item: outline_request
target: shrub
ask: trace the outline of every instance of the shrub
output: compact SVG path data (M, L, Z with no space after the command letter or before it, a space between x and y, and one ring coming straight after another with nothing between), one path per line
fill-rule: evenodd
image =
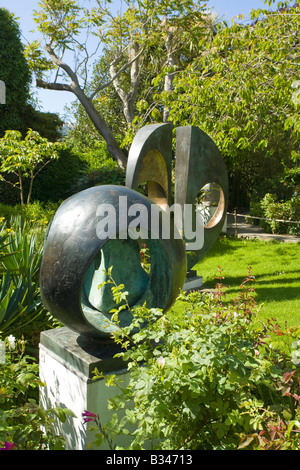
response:
M64 449L64 440L55 433L53 425L57 417L63 422L67 415L75 416L70 410L60 408L44 410L38 404L38 389L45 385L39 380L38 369L38 365L32 357L25 355L25 342L22 340L16 340L11 335L0 342L1 351L0 360L0 447L4 449L27 450L60 450Z
M80 154L66 146L63 146L59 151L59 159L50 162L44 170L36 178L32 196L33 200L37 200L43 202L49 202L56 203L69 197L72 192L72 188L75 183L84 173L88 171L88 166Z
M264 221L264 223L269 229L273 233L278 233L276 234L284 233L291 234L300 235L300 223L298 224L285 222L281 222L278 220L293 221L300 221L300 194L298 195L297 193L290 199L284 202L280 202L275 195L267 193L264 197L261 202L261 207L263 212L263 216L268 219L274 219L269 221Z
M12 221L16 220L16 218L20 218L25 225L28 236L34 235L36 238L36 247L40 246L43 244L47 226L55 214L59 204L49 202L47 203L43 203L39 201L35 201L27 205L22 205L18 204L13 206L2 204L0 202L0 218L3 217L6 221L7 228L9 228Z
M33 199L45 202L52 202L56 203L86 188L100 184L124 184L124 173L117 166L113 159L106 154L103 148L97 148L93 150L83 152L75 148L73 149L65 146L59 151L60 157L57 161L50 162L43 172L37 175L33 191Z
M39 329L36 322L41 322L43 330L48 320L48 315L41 302L39 284L39 271L42 252L42 248L36 246L36 237L27 233L27 223L22 220L21 217L11 218L9 226L2 218L0 224L0 331L5 334L32 335L35 328Z
M0 141L0 179L13 187L18 188L21 204L30 202L32 194L33 183L36 177L51 160L58 158L57 148L59 147L59 143L50 142L45 138L41 137L38 132L28 129L26 136L23 140L21 132L13 130L7 130L4 137ZM24 181L28 180L28 191L24 192ZM14 182L7 178L8 175L14 175Z
M130 434L132 439L129 449L142 449L146 448L176 450L184 449L203 450L250 448L300 448L299 432L300 428L298 406L300 398L298 394L300 375L297 365L290 352L290 340L294 340L299 334L299 328L282 332L274 320L264 325L259 319L259 310L254 301L252 284L254 279L250 272L242 284L239 297L230 304L224 301L221 269L215 294L202 297L201 293L192 293L187 297L192 304L186 311L184 327L169 323L168 316L156 310L148 310L144 307L135 311L134 326L140 330L131 337L128 329L121 329L114 338L125 350L119 354L125 361L129 361L130 379L128 387L123 387L117 376L110 376L107 380L107 385L116 385L123 391L109 402L109 407L115 411L124 407L125 413L121 419L115 413L109 423L101 423L101 417L92 417L99 429L97 443L107 440L114 449L114 437L119 434ZM276 426L284 436L284 440L271 430ZM145 319L149 321L148 326L143 329ZM281 343L275 341L279 336Z

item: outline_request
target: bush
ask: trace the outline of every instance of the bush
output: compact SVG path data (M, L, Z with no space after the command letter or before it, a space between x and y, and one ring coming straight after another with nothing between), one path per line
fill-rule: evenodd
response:
M73 150L65 146L63 146L59 151L59 160L51 161L43 171L36 177L33 189L32 199L44 202L52 202L56 203L70 196L72 186L81 175L87 171L88 167L81 157Z
M223 301L222 274L220 270L216 293L202 297L201 293L191 293L187 298L193 305L186 310L184 328L170 323L167 316L156 310L138 309L135 313L134 326L140 330L130 338L129 329L121 329L114 339L123 346L124 352L119 354L125 361L129 361L130 381L128 387L123 387L117 376L109 376L106 385L117 385L123 392L109 401L109 407L114 410L124 407L125 413L121 419L115 413L109 423L102 423L99 417L90 414L88 419L98 424L98 445L105 438L113 449L115 436L119 434L130 434L132 439L128 449L142 449L146 448L176 450L185 449L200 450L237 449L262 449L267 448L300 449L299 394L300 369L295 355L291 357L290 342L299 336L299 327L282 332L274 320L263 324L259 319L259 310L255 304L252 284L254 279L250 272L242 284L239 297L229 304ZM147 328L141 328L146 319L149 323Z
M76 149L66 147L60 151L60 158L56 161L50 162L43 172L37 176L35 182L33 190L33 199L45 202L52 202L56 203L76 193L89 187L101 184L124 184L124 175L112 158L107 155L103 148L82 152Z
M296 223L281 222L277 220L294 221L292 222L300 221L300 193L295 192L292 198L283 202L278 200L277 196L274 194L267 193L261 201L260 203L252 203L251 208L250 215L255 216L262 217L266 219L274 219L272 220L261 220L259 225L267 231L278 234L285 234L300 235L300 223L296 224Z
M39 271L42 253L42 248L36 246L36 237L28 234L27 223L22 221L21 217L11 218L9 226L2 218L0 225L0 331L5 334L25 335L30 338L35 333L45 328L50 319L49 315L43 307L40 296L39 281Z
M45 385L39 380L38 369L38 365L32 357L25 355L25 342L22 340L16 340L11 335L0 342L0 402L1 406L0 413L0 447L4 449L27 450L60 450L64 449L64 439L55 434L53 425L57 417L63 422L68 414L74 416L72 412L66 409L52 409L44 410L38 405L39 395L38 393L39 387Z

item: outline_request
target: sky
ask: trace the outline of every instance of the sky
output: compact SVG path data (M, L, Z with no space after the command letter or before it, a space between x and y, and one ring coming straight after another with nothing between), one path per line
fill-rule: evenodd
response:
M0 0L0 7L5 8L16 15L21 32L23 42L31 41L37 38L38 32L32 33L36 26L33 20L33 10L38 10L38 6L39 0ZM32 88L35 96L38 100L40 110L44 112L58 113L64 119L69 119L66 116L66 106L69 106L74 100L74 95L69 92L48 90L44 90L37 88L34 81ZM266 8L264 0L208 0L207 6L212 8L220 16L224 19L230 22L231 18L240 14L244 14L246 19L252 9ZM115 0L116 5L119 0Z

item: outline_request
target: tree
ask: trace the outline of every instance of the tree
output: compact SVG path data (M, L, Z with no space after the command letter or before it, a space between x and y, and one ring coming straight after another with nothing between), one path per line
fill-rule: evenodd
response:
M0 105L0 137L4 135L5 130L10 129L15 129L23 132L27 130L25 125L26 117L26 109L30 99L29 92L31 80L31 73L24 55L24 50L20 38L20 32L19 27L12 14L4 8L0 8L0 60L1 66L0 79L4 81L6 86L6 104Z
M42 112L29 105L26 111L26 124L35 131L36 131L43 137L44 137L50 141L53 142L57 141L62 138L62 131L64 123L58 114L54 113L46 112Z
M103 115L98 110L95 104L95 99L99 99L108 87L113 86L122 104L124 115L127 125L131 125L135 116L140 81L145 61L152 62L151 49L161 52L160 69L165 69L165 89L167 93L172 85L176 63L175 58L182 55L181 48L184 40L191 50L197 46L212 24L206 21L207 14L203 11L204 5L202 0L161 0L157 2L153 0L125 2L126 12L114 15L97 0L94 8L87 10L74 0L44 0L40 3L41 9L35 16L36 22L46 41L45 49L48 54L48 60L44 57L37 42L32 43L27 49L28 60L37 74L37 85L46 89L70 91L77 97L96 129L106 142L108 150L121 167L126 167L126 153L121 148L115 136ZM91 89L88 82L88 60L92 57L88 52L88 43L82 40L83 30L89 39L93 33L98 39L96 51L103 47L103 54L108 59L106 80L101 80ZM55 80L45 79L45 72L56 67ZM66 54L72 50L75 54L74 67L67 62Z
M58 158L57 149L60 144L50 142L45 138L41 137L36 131L29 129L24 140L22 138L22 134L18 131L10 130L6 131L5 136L0 141L0 160L1 164L0 169L0 180L4 181L9 184L19 189L21 205L25 203L23 178L29 178L29 188L26 200L27 204L30 202L34 177L52 160ZM13 182L4 178L3 174L14 175L16 180Z
M296 165L300 157L300 128L296 110L292 100L293 84L299 77L299 7L297 3L293 8L283 4L277 11L265 10L252 11L252 24L235 23L230 28L225 25L219 29L207 51L189 65L182 74L177 74L174 80L174 92L165 97L165 105L171 107L170 118L175 123L198 125L214 139L225 159L230 173L232 194L236 186L236 193L230 202L234 204L243 202L238 199L238 191L247 194L260 181L274 177L286 167Z

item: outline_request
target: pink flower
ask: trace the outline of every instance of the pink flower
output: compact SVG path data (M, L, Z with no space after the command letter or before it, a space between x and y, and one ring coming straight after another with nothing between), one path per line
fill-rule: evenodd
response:
M85 409L84 413L82 413L83 418L84 416L84 423L86 423L90 421L98 422L97 421L98 415L95 414L87 411Z
M4 447L2 448L0 448L0 450L11 450L17 446L13 443L5 441Z

